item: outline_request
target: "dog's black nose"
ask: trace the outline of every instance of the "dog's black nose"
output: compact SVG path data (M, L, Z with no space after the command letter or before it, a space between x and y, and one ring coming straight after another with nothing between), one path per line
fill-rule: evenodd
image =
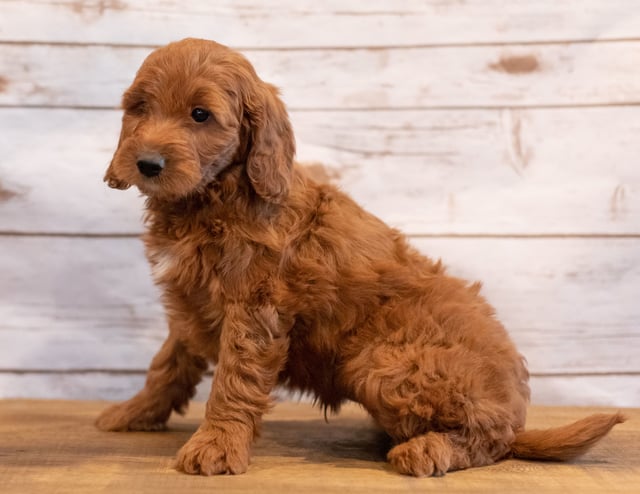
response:
M149 178L158 176L161 172L164 167L164 160L160 158L158 159L146 159L137 161L137 166L141 174Z

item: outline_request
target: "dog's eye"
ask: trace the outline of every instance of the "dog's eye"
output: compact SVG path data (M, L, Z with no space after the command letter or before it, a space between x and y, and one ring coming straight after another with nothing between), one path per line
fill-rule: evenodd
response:
M193 120L199 123L205 122L210 116L210 112L204 109L200 108L196 108L192 111L191 116Z

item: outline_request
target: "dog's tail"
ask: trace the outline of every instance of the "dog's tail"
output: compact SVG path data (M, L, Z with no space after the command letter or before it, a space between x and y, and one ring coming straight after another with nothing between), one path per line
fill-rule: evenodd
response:
M516 433L515 441L512 445L511 453L513 457L527 459L565 461L575 458L583 454L610 431L612 427L625 421L625 417L620 412L613 414L598 414L587 417L571 424L555 428L543 430L530 430Z

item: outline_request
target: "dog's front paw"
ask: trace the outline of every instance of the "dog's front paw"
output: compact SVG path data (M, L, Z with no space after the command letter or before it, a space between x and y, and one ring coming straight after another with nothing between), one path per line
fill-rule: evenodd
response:
M211 475L224 474L242 474L248 469L250 440L236 436L232 438L228 433L214 429L200 428L178 452L176 463L176 469L189 474Z
M104 410L98 417L95 422L97 428L104 431L157 431L166 429L166 424L169 414L157 410L153 407L134 398L128 401L114 405Z

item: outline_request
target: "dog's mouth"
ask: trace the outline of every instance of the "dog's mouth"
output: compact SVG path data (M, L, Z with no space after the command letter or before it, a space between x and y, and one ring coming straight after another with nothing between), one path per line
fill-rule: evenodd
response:
M130 188L131 184L121 178L117 177L113 169L113 162L108 168L103 180L110 188L121 190L126 190Z

